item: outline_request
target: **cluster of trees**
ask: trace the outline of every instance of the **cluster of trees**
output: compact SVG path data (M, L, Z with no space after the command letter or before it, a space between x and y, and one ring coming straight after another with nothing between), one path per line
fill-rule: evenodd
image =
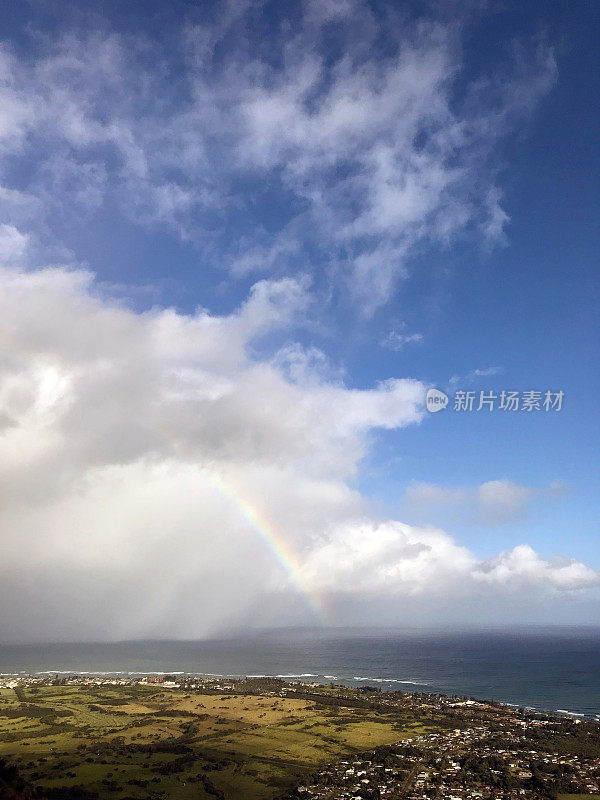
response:
M531 773L531 777L520 778L512 771L507 768L503 760L497 756L490 756L481 758L475 754L470 754L460 759L461 767L460 779L465 786L472 786L481 784L504 790L519 789L523 788L549 798L556 798L558 794L573 791L572 781L577 772L575 768L568 764L548 763L531 760L527 765L527 771Z
M17 767L7 762L4 758L0 758L0 797L4 800L98 800L98 794L87 790L82 787L56 787L49 789L33 786L21 776Z
M215 786L208 776L202 774L201 779L204 790L207 794L211 795L217 799L215 800L225 800L225 796L223 792Z
M464 786L485 785L504 790L517 789L521 784L519 780L508 768L503 760L497 756L482 757L475 753L471 753L460 759L461 769L459 777Z
M96 754L116 754L121 755L145 753L146 754L162 754L185 755L192 753L192 748L179 738L160 739L154 742L142 743L137 743L133 742L127 743L123 737L115 737L113 740L94 744L94 750Z
M182 772L188 768L196 761L196 756L192 753L179 756L174 759L158 765L152 769L162 775L168 775Z
M356 708L370 710L378 709L380 704L375 704L369 697L354 697L343 695L332 694L315 690L314 692L308 691L298 691L294 693L293 698L311 701L321 707L339 707Z
M563 755L575 755L585 758L600 758L600 725L595 722L568 723L563 721L559 726L542 726L528 733L528 738L538 751L555 753Z
M240 694L260 694L268 692L279 692L286 684L284 680L278 678L268 677L263 677L259 678L245 678L235 682L235 691Z
M72 716L72 712L66 709L57 709L47 706L41 706L25 702L22 690L14 690L21 693L20 706L12 706L0 708L0 717L4 717L8 719L26 718L38 719L43 723L49 726L55 726L58 718L63 718ZM0 738L3 741L15 740L21 737L18 732L4 733Z

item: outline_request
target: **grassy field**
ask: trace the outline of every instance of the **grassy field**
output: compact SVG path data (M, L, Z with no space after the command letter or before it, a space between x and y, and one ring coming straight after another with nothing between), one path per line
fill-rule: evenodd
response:
M269 800L299 782L323 763L382 744L388 744L425 731L418 723L399 719L391 712L317 705L310 700L251 695L186 693L181 690L139 686L123 687L45 686L34 692L25 689L20 700L13 689L0 690L0 754L19 766L22 775L40 787L81 786L115 800L159 798L178 800L225 798L229 800Z

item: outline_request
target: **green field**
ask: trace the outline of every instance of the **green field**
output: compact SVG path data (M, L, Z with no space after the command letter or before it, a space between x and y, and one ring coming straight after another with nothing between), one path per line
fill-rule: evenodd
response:
M283 698L277 696L222 693L204 694L136 685L124 687L102 686L44 686L36 690L20 690L4 689L0 691L0 755L18 766L22 775L38 787L84 787L104 798L145 800L149 798L255 800L273 798L305 779L318 765L382 744L388 744L425 731L418 723L400 719L394 712L322 705L311 700Z

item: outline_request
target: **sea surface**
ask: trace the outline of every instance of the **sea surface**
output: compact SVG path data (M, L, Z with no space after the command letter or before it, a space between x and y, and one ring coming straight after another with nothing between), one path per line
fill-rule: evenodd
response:
M111 643L0 645L0 674L101 673L139 675L144 674L185 673L222 676L265 675L327 683L334 682L352 686L368 684L385 690L422 691L498 700L533 709L600 719L600 629L578 628L447 633L439 631L350 630L346 629L271 631L203 641L138 641Z

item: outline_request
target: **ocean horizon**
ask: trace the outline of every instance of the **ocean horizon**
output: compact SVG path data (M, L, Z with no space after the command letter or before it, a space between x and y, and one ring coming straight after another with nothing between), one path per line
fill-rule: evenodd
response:
M4 675L99 674L113 675L184 674L215 676L265 676L348 685L373 685L385 691L428 692L495 700L534 710L600 719L600 627L554 628L550 627L504 630L464 630L460 631L365 629L302 629L264 630L200 640L144 640L0 645L0 673Z

